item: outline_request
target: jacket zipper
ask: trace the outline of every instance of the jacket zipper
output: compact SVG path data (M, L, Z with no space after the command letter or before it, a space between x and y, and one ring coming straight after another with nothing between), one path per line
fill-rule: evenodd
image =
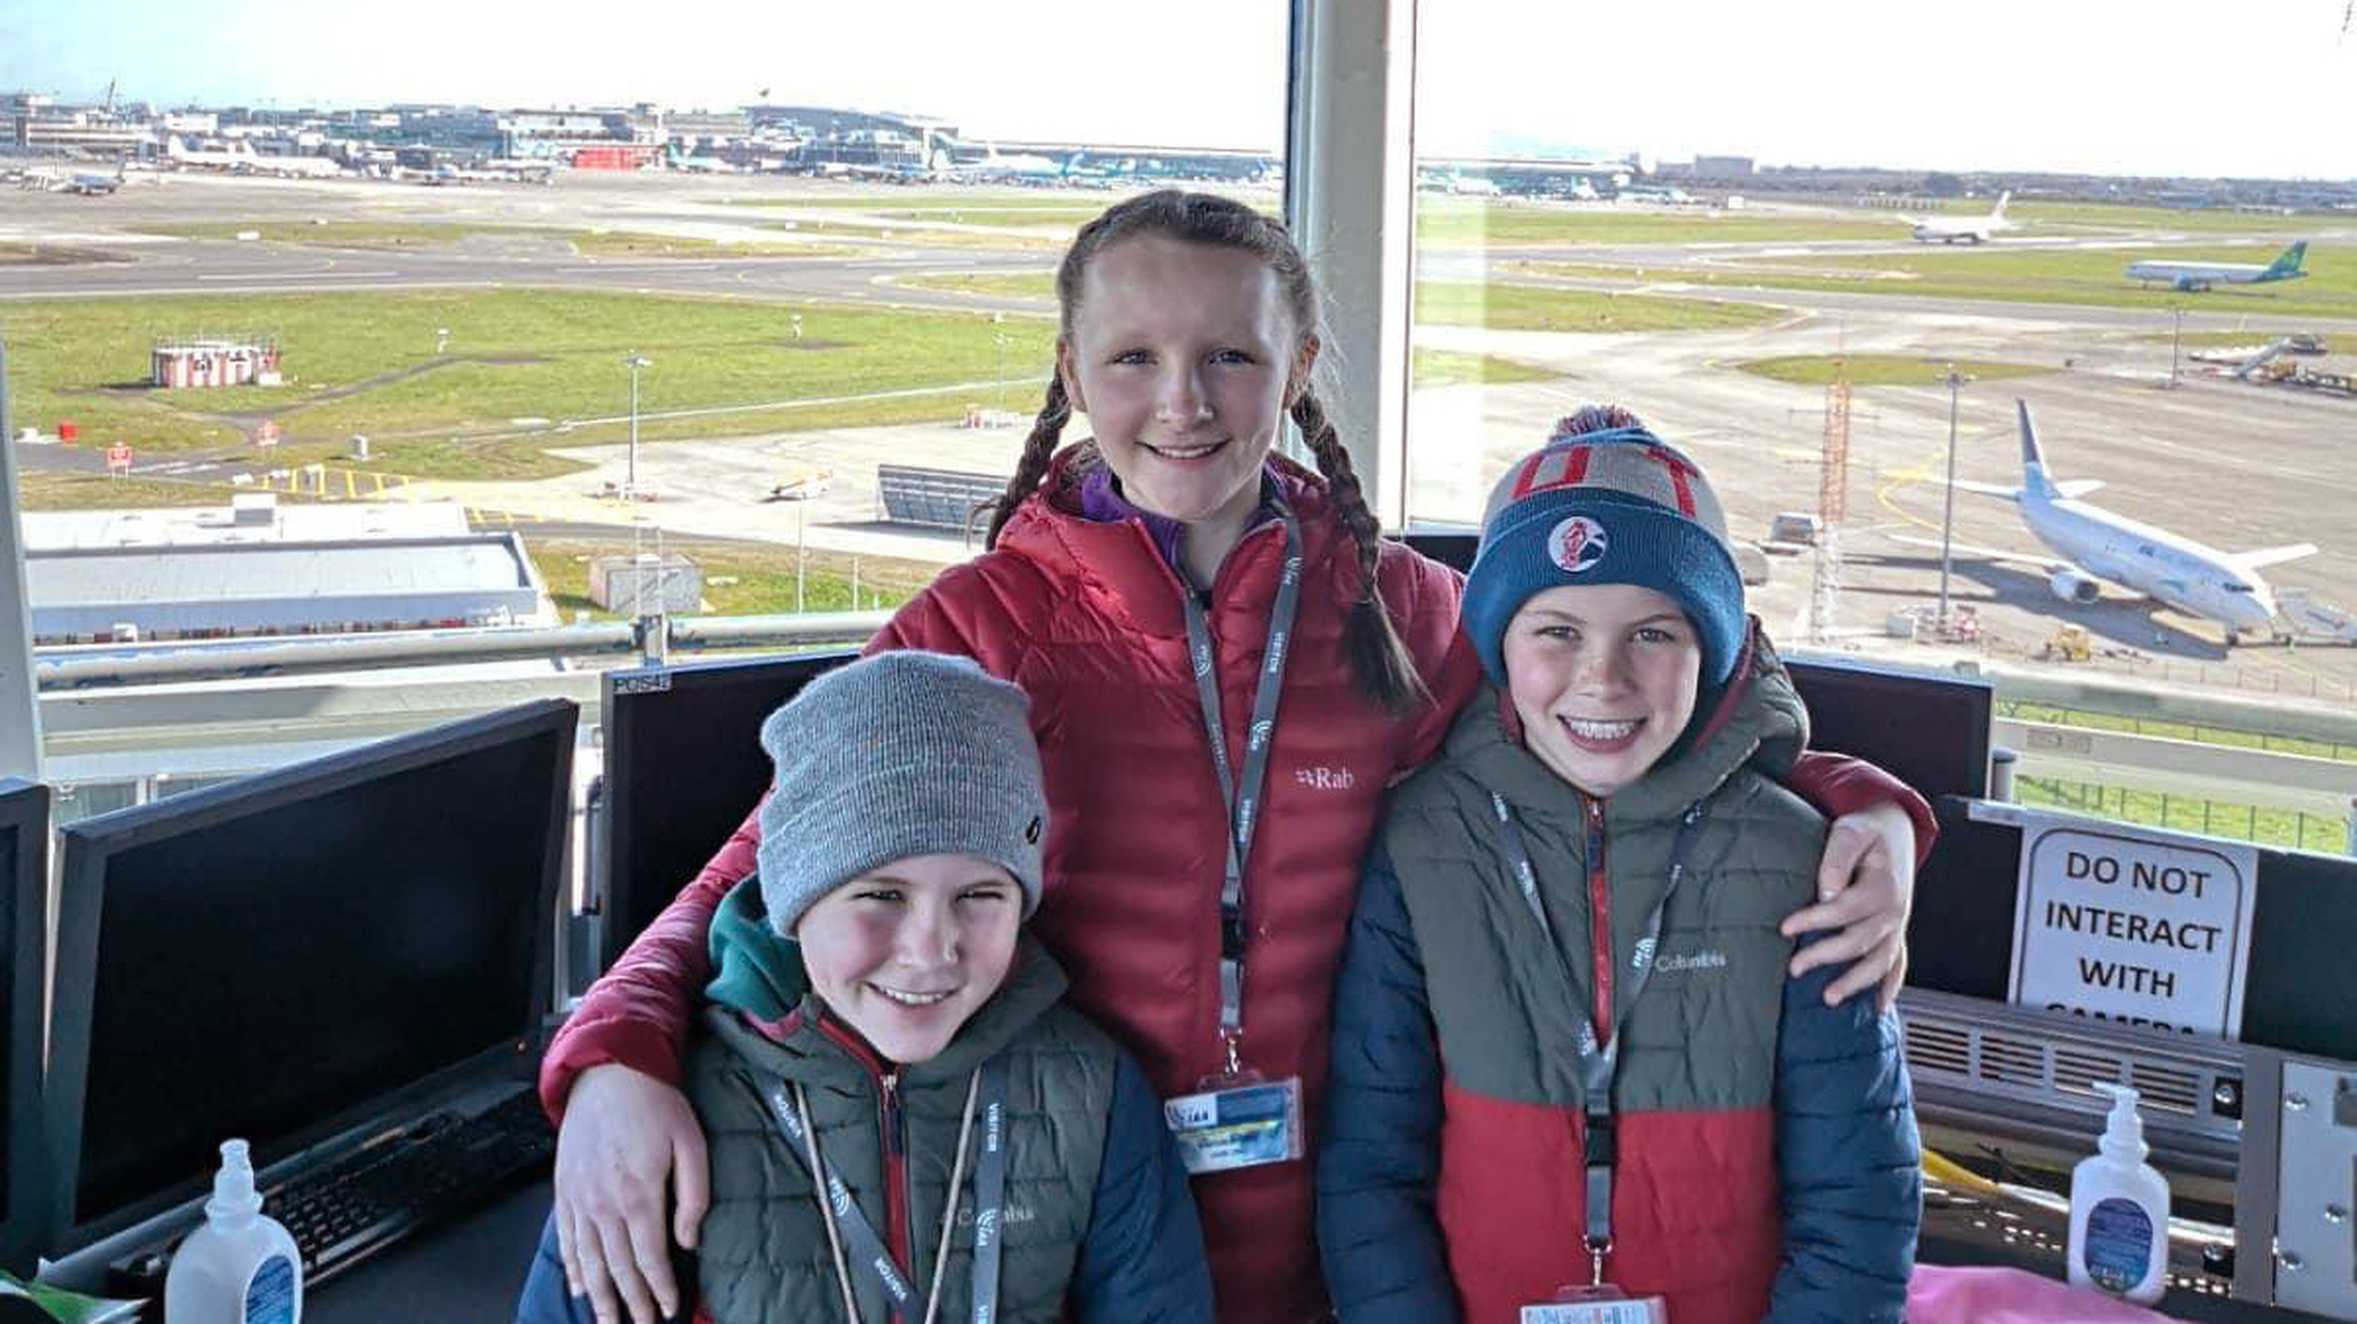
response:
M877 1082L879 1132L885 1184L887 1246L903 1275L913 1283L913 1223L908 1195L905 1120L898 1091L899 1072L891 1068L853 1031L839 1024L831 1017L822 1016L818 1022L821 1032L845 1049ZM891 1324L907 1324L897 1310L890 1315Z
M1586 827L1592 961L1594 992L1594 1027L1599 1045L1609 1045L1614 1022L1613 989L1614 956L1612 940L1611 896L1606 866L1603 801L1583 794L1580 798Z

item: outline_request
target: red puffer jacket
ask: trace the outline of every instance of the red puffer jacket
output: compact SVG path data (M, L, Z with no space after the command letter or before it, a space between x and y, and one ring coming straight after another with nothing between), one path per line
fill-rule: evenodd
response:
M1181 582L1138 521L1094 523L1078 515L1078 474L1067 455L1006 527L996 550L946 572L898 613L870 650L910 647L966 655L1029 692L1052 806L1039 934L1071 974L1071 1001L1125 1042L1164 1095L1189 1092L1219 1067L1217 919L1227 821L1188 657ZM1366 845L1387 783L1433 756L1456 711L1480 686L1479 662L1457 631L1457 576L1399 545L1386 546L1378 572L1384 598L1437 702L1410 720L1392 720L1357 690L1342 641L1346 610L1361 580L1353 548L1315 475L1279 461L1279 478L1303 528L1304 585L1270 757L1264 817L1246 867L1245 1062L1268 1077L1302 1076L1308 1116L1317 1117L1326 1076L1332 990ZM676 1082L690 1009L710 974L704 937L718 899L755 868L758 816L750 816L702 873L592 988L545 1056L540 1090L553 1118L580 1070L615 1061ZM1195 1181L1223 1322L1293 1324L1321 1317L1325 1306L1312 1231L1312 1174L1306 1161L1211 1175ZM1229 747L1239 766L1285 542L1273 521L1249 532L1220 569L1208 611ZM1823 757L1794 776L1796 788L1833 814L1913 794L1867 765Z

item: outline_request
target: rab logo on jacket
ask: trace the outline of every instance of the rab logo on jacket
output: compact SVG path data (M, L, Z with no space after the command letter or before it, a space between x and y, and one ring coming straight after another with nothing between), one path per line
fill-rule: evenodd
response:
M1551 559L1564 571L1577 575L1593 568L1602 560L1609 548L1609 538L1605 530L1596 520L1584 515L1572 515L1557 524L1549 535L1547 544Z
M1356 782L1355 775L1347 768L1329 768L1321 765L1296 769L1294 774L1297 784L1309 789L1324 790L1348 790L1354 787Z

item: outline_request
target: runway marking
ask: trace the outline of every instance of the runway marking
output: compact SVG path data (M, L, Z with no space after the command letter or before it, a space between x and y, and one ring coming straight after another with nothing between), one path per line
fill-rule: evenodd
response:
M329 278L340 280L397 278L405 274L397 271L354 271L332 270L325 268L302 272L274 273L199 273L194 278L201 281L247 280L306 280Z

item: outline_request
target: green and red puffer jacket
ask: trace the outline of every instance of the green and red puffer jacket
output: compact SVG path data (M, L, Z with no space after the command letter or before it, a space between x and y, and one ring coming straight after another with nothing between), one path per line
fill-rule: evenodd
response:
M1806 738L1807 715L1765 642L1755 636L1728 694L1689 747L1605 801L1565 784L1523 747L1502 694L1468 706L1438 761L1396 790L1367 867L1338 986L1333 1059L1318 1166L1319 1228L1325 1271L1341 1321L1506 1322L1566 1284L1586 1283L1583 1097L1574 1046L1584 1024L1622 1024L1609 1280L1632 1295L1666 1295L1674 1324L1900 1320L1920 1213L1919 1149L1895 1020L1866 996L1829 1009L1823 995L1837 968L1790 980L1781 920L1812 899L1824 820L1761 771L1785 768ZM1531 913L1502 850L1492 794L1506 801L1527 845L1555 944ZM1612 1006L1636 960L1654 966L1633 1007ZM1670 888L1672 844L1697 808L1678 886ZM1665 894L1670 897L1657 947L1643 950L1644 925Z

